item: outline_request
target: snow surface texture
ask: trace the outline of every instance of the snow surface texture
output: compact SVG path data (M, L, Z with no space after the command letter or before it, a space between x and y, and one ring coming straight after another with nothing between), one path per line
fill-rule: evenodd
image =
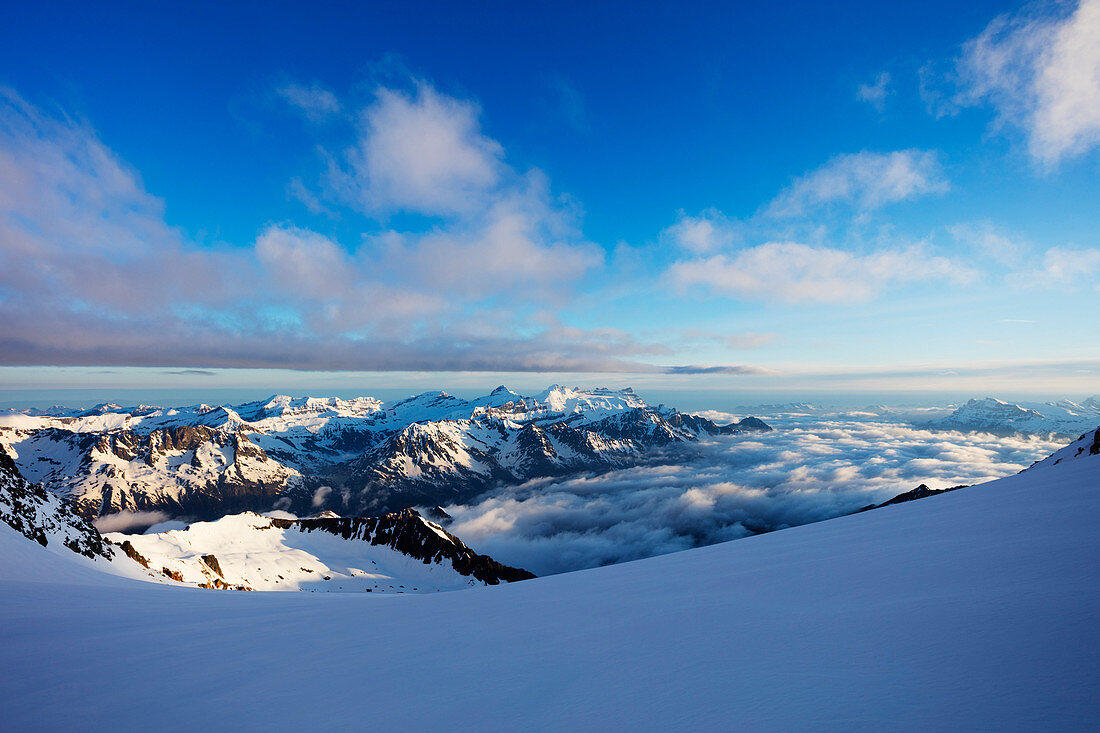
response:
M106 404L83 412L61 409L0 413L0 443L15 457L25 477L70 500L85 518L123 513L145 526L172 516L211 519L245 510L286 509L302 514L329 508L343 515L376 515L405 508L466 500L495 485L582 470L601 470L636 463L647 447L712 435L767 429L763 424L724 427L662 407L651 408L631 390L584 390L554 385L538 395L523 397L503 387L473 401L431 392L388 404L373 400L274 396L270 400L235 406L199 405L177 409ZM123 529L118 516L104 528Z
M432 595L270 594L218 592L136 583L75 565L0 525L0 701L5 727L15 730L343 729L562 730L766 729L771 730L1071 730L1094 725L1100 669L1100 591L1095 572L1100 563L1100 456L1090 451L1100 436L1094 432L1069 451L1012 477L926 499L737 541L620 565L495 587ZM40 582L24 582L11 565L32 569Z

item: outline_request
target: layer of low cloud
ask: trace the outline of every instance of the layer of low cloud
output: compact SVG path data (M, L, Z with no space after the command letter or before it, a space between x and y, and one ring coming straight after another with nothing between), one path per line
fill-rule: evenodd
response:
M1014 473L1059 447L1048 441L932 432L892 423L827 421L817 424L793 425L772 434L712 441L674 451L645 466L596 475L533 481L504 491L473 505L446 507L456 521L448 528L477 549L505 563L526 567L539 574L556 573L646 557L837 516L886 499L925 482L934 488L982 482Z
M1082 0L1076 5L1061 3L1028 5L1018 13L998 17L979 35L965 44L957 68L960 91L950 100L955 105L988 105L995 110L999 123L1021 129L1026 136L1028 152L1038 164L1049 168L1068 158L1080 156L1100 145L1100 0Z
M101 533L116 532L140 532L152 526L166 522L171 518L167 513L156 511L145 511L143 512L123 512L102 516L94 520L93 524Z

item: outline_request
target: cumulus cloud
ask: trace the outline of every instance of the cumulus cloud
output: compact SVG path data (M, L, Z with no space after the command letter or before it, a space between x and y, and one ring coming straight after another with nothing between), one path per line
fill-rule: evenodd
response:
M676 223L662 231L660 237L662 242L695 254L706 254L732 246L738 237L736 224L715 208L709 208L697 216L690 216L680 210Z
M531 311L570 297L577 280L602 264L602 249L583 240L577 206L551 194L548 181L538 170L520 174L503 164L501 146L480 134L476 105L447 97L422 84L410 95L382 89L364 113L364 127L353 160L364 168L355 189L381 211L405 210L416 197L423 213L463 210L426 231L372 230L351 244L288 222L268 223L253 243L235 247L197 243L164 222L162 202L145 190L139 176L111 151L88 124L41 111L10 90L0 90L0 313L0 361L6 364L111 365L178 367L276 367L300 369L633 371L645 368L632 359L654 348L626 337L603 342L603 334L532 322ZM418 145L416 136L434 137L406 170L395 162Z
M857 98L861 101L866 102L880 112L884 111L886 98L893 92L890 88L891 76L888 72L881 72L873 83L859 85L857 89Z
M289 103L299 109L311 120L316 122L342 111L342 106L335 94L315 83L307 87L294 83L290 83L280 87L275 91Z
M93 522L94 526L102 533L117 532L124 532L133 533L143 531L151 526L167 522L171 518L168 514L158 511L145 511L141 512L122 512L106 515L96 518Z
M831 205L844 204L862 211L870 211L886 205L927 195L945 193L950 187L936 151L909 149L882 153L870 151L836 156L819 168L796 180L767 206L766 213L774 217L798 217Z
M1000 16L988 25L980 35L966 43L957 64L960 90L953 100L957 105L989 105L996 111L998 122L1020 128L1027 137L1029 154L1041 165L1051 167L1065 159L1083 155L1100 144L1100 0L1083 0L1075 7L1071 4L1029 5L1019 13Z
M406 211L430 215L447 215L470 212L481 207L485 196L504 175L503 146L481 133L480 110L476 104L441 94L428 84L420 82L413 93L384 88L376 89L376 101L360 113L360 138L348 154L349 169L335 179L352 201L369 213Z
M447 507L455 522L447 528L478 549L505 563L526 567L541 575L636 559L819 520L850 512L926 483L934 488L977 483L1014 473L1059 447L1045 440L937 433L898 424L828 420L821 422L788 423L783 430L759 436L722 439L679 448L642 467L562 479L542 479L504 490L475 504Z
M669 276L674 284L682 288L703 287L715 294L758 300L771 300L790 303L804 302L851 303L870 300L888 287L899 283L946 279L955 282L966 282L976 277L972 271L949 259L929 254L922 246L881 250L863 254L827 247L814 247L794 242L770 242L734 253L678 262L670 267Z

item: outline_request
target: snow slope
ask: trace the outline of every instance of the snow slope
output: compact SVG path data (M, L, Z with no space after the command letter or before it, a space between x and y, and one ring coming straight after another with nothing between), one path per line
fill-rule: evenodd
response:
M400 596L231 593L150 585L84 572L84 586L66 576L55 583L10 581L3 568L17 538L46 569L63 561L0 526L0 701L5 727L15 730L337 729L568 730L1075 730L1095 725L1100 677L1100 585L1100 456L1087 448L1100 439L1094 432L1063 455L1007 478L929 498L792 529L626 564L457 593Z
M454 590L532 576L523 571L501 566L487 557L474 554L461 540L411 510L378 518L331 518L294 520L276 519L249 512L225 517L215 521L194 523L184 529L144 535L106 534L106 538L118 545L126 542L154 569L164 568L185 583L208 586L217 579L222 587L246 590L403 593Z

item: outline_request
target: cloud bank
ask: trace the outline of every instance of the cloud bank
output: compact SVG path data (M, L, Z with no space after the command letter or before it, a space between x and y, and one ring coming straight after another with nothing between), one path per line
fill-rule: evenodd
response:
M982 482L1017 472L1060 446L1045 440L936 433L898 424L828 420L793 424L772 434L710 441L659 456L649 465L596 475L532 481L504 491L472 505L446 507L456 521L448 528L478 550L508 564L526 567L542 575L620 562L727 540L840 515L885 500L925 482L934 488Z

